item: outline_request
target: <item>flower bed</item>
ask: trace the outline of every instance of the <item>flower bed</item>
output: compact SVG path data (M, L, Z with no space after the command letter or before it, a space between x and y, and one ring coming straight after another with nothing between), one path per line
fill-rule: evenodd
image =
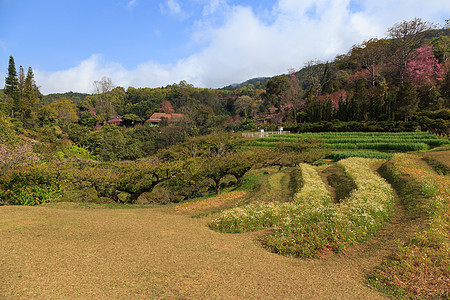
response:
M332 203L330 194L314 167L305 164L301 164L302 176L304 184L291 203L260 203L232 209L224 212L221 216L210 223L210 228L224 232L239 232L255 230L264 227L274 227L274 232L263 238L263 242L271 251L282 254L304 257L311 257L317 254L321 249L330 248L336 251L342 250L349 244L363 239L377 230L389 216L394 204L394 194L389 184L369 168L380 161L375 159L349 158L338 163L344 167L349 177L353 179L357 187L350 196L339 204Z

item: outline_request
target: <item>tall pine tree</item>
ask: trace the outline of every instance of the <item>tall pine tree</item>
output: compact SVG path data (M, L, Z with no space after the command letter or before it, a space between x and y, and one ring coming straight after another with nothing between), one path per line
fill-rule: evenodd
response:
M19 105L20 92L19 91L19 83L17 73L15 66L14 58L10 55L8 70L8 74L5 80L5 85L4 94L11 99L13 103L12 107L13 107L11 114L13 118L14 117L14 113L17 108Z
M409 117L414 113L415 113L418 107L419 100L417 92L414 86L411 81L412 80L407 79L401 87L397 93L396 102L395 104L396 112L399 118L404 119L404 121L408 121Z
M18 80L19 98L23 97L24 88L25 80L25 75L23 67L20 65L19 69Z
M22 104L20 108L21 112L21 121L24 122L28 118L27 123L31 123L29 122L32 121L36 106L38 104L39 100L40 93L35 81L33 72L31 67L29 67L24 81L23 87L23 91L20 103Z

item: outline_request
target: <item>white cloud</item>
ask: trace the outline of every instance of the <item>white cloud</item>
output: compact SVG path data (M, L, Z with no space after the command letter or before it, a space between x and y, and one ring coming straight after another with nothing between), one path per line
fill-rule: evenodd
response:
M205 17L210 16L218 12L219 10L224 9L228 7L226 0L210 0L208 4L203 7L202 15Z
M181 8L177 1L175 0L168 0L167 3L167 5L169 9L172 14L180 14L181 12Z
M180 66L181 62L176 65L163 65L153 62L148 62L140 64L133 70L127 70L119 63L106 62L101 55L96 54L91 56L87 59L79 63L76 67L66 70L54 72L48 72L37 70L34 71L37 83L41 86L40 91L45 94L56 92L64 92L71 91L91 93L94 87L93 82L100 79L105 76L110 77L115 85L125 87L131 86L140 87L144 87L161 86L180 81L189 76L188 72L183 72L177 75L180 69L186 68L184 66Z
M163 14L171 16L175 16L185 18L186 16L186 14L182 9L179 3L175 0L168 0L163 4L164 3L160 3L160 10Z
M203 9L201 19L196 20L196 25L192 35L192 42L205 45L201 50L194 54L171 64L162 65L154 61L140 63L134 70L127 70L121 64L106 62L96 54L72 69L51 73L35 71L37 82L41 85L43 93L68 90L88 92L92 91L92 82L104 76L110 76L114 83L121 86L147 87L162 86L183 80L201 87L220 87L259 76L271 76L287 72L288 68L301 68L307 61L315 59L328 60L332 59L338 54L346 53L352 45L373 37L383 38L387 28L400 21L419 17L425 20L441 21L450 15L450 1L429 0L425 3L421 0L381 0L377 1L361 0L279 0L269 12L271 17L260 16L250 7L228 5L226 0L208 0ZM167 0L163 7L168 14L183 14L183 10L175 0ZM358 4L358 10L351 9Z
M138 3L138 1L136 0L132 0L128 2L127 5L128 8L131 9L137 5Z

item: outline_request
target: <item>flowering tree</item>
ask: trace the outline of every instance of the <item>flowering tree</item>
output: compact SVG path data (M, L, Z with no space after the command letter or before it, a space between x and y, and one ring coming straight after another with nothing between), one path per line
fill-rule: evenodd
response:
M410 77L414 85L419 86L425 84L431 84L437 80L441 80L444 72L434 54L433 55L432 46L424 46L417 49L414 57L407 62L406 67L406 72Z
M172 105L169 101L165 101L161 103L160 112L167 113L167 114L171 114L175 112L175 111Z
M304 106L304 101L302 98L302 90L300 82L298 78L295 73L297 73L295 69L292 68L287 71L291 80L290 99L292 103L293 115L294 123L297 123L297 114L300 109Z
M39 160L39 156L33 151L33 145L30 140L26 140L22 141L15 133L11 120L6 116L0 112L0 175L9 170L26 164L35 162Z
M0 172L4 173L6 171L24 165L35 162L39 161L39 156L33 151L32 142L24 142L19 144L9 145L5 143L0 143Z

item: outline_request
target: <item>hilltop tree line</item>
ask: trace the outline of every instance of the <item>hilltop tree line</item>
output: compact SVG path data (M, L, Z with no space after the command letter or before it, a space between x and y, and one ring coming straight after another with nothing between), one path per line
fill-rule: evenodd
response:
M371 39L353 47L347 54L337 56L335 60L330 62L314 61L309 62L299 71L292 70L288 76L276 76L268 81L266 90L275 105L286 112L285 118L294 122L314 122L338 120L345 121L380 121L395 120L408 121L421 112L445 109L450 108L450 64L448 59L450 51L449 22L442 28L435 30L433 25L420 19L416 19L396 24L388 30L388 39Z
M34 138L62 144L69 139L104 160L134 159L155 153L159 149L173 145L192 137L218 132L262 129L274 129L281 125L294 131L323 130L411 130L419 128L447 135L450 120L450 62L449 21L441 28L417 18L398 23L388 29L388 37L384 39L372 39L353 46L347 54L339 55L332 61L309 61L300 70L292 69L287 74L258 80L251 80L237 88L211 89L197 88L184 81L164 87L152 88L116 87L110 78L105 77L93 83L93 92L89 94L72 93L43 95L38 90L31 67L25 75L22 65L17 73L14 60L11 55L4 89L0 96L0 110L11 119L16 129ZM146 120L155 112L179 113L184 117L172 122L163 122L157 127L150 126ZM121 127L108 125L119 115L121 119Z

